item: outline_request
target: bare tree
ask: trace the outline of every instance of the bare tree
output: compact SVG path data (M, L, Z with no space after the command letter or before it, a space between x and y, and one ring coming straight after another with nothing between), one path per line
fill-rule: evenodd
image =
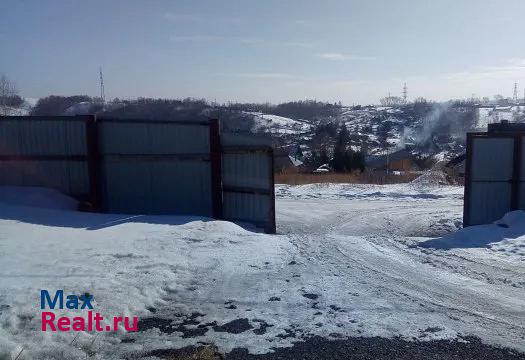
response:
M10 115L11 111L11 103L14 98L18 97L18 91L13 83L9 79L5 74L0 77L0 115Z

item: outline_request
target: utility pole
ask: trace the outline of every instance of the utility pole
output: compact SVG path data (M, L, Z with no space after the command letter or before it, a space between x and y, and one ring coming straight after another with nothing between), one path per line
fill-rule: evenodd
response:
M105 97L104 82L103 77L102 68L100 65L99 69L100 87L100 96L103 104L105 104Z

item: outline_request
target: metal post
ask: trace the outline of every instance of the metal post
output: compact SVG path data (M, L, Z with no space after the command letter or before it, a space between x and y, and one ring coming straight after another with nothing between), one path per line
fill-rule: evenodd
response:
M265 231L267 233L272 234L276 234L276 226L275 203L275 191L274 168L274 158L273 149L268 150L269 160L269 170L270 182L269 180L270 186L270 202L269 217Z
M90 191L89 196L90 209L93 211L100 211L102 207L101 194L100 187L101 189L101 182L100 171L101 171L99 150L98 127L95 116L90 114L85 123L86 131L87 157L87 161Z
M212 207L212 216L220 220L223 216L223 203L222 199L223 195L222 190L222 157L220 137L220 125L218 119L211 119L209 123L210 137L210 150L211 172L211 185Z
M513 166L512 178L511 199L511 210L517 210L519 207L520 185L521 159L522 137L521 133L514 136L514 143Z
M473 134L467 132L466 155L465 165L464 188L464 202L463 223L463 227L466 227L470 225L470 218L471 180L472 163L473 147Z

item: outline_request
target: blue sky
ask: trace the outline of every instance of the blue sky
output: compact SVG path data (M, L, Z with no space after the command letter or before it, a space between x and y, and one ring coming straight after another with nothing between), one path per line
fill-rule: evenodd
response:
M98 67L103 66L107 97L204 97L210 100L275 102L306 98L346 103L375 103L389 92L397 96L406 81L410 97L422 96L436 100L460 97L504 95L512 96L514 80L518 82L521 96L525 82L525 49L520 38L524 30L525 1L423 0L248 0L96 1L52 0L46 1L0 0L0 71L15 81L23 97L39 97L49 95L98 94Z

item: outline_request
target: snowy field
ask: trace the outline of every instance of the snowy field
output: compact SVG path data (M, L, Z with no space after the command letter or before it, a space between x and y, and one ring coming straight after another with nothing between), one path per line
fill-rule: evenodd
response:
M189 217L133 216L73 212L74 202L51 191L6 188L0 189L0 358L38 359L139 358L154 350L213 342L223 353L242 346L253 353L264 353L313 335L335 338L351 336L399 336L410 340L455 339L473 335L487 343L525 351L525 212L513 212L496 224L455 231L461 227L462 187L427 185L415 182L411 184L377 186L340 184L318 184L298 186L278 185L276 189L278 235L261 234L228 222ZM140 318L138 333L85 333L40 331L40 289L63 289L67 293L89 293L94 295L95 310L106 316L132 315ZM85 315L83 310L63 310L64 314Z

